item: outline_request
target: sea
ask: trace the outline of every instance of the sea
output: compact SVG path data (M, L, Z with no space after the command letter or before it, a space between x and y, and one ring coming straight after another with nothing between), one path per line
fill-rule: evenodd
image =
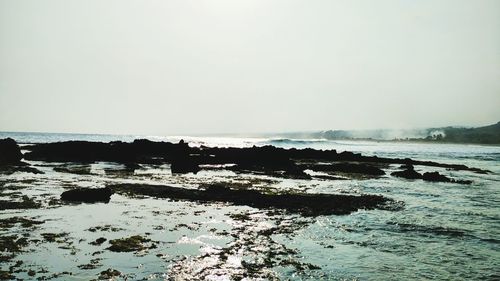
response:
M28 236L30 244L11 261L0 266L6 272L15 261L23 261L14 275L18 279L83 280L98 279L107 268L118 270L122 274L113 280L500 280L500 146L457 144L310 139L112 135L0 132L0 138L11 137L23 146L27 144L76 140L109 142L114 141L128 142L138 139L173 142L183 140L194 146L246 147L271 145L284 148L333 149L383 157L408 158L454 164L462 164L491 171L487 174L416 166L419 171L437 171L457 179L471 180L473 184L435 183L391 177L390 172L399 168L395 165L387 168L387 175L377 179L355 179L335 181L313 180L282 180L260 176L258 184L267 184L280 191L297 190L313 193L378 194L405 203L400 211L376 210L362 210L346 215L336 215L305 218L283 214L277 216L250 207L175 201L152 198L136 198L114 195L108 204L50 205L45 198L56 198L69 187L100 187L110 182L129 182L193 187L203 182L256 182L247 176L228 172L207 171L183 176L172 175L167 166L159 167L147 166L131 175L111 175L105 172L112 168L113 163L97 163L90 166L91 173L86 175L66 174L54 171L54 163L29 162L46 173L39 175L20 173L0 176L3 187L2 199L8 198L12 192L40 199L44 208L29 210L0 210L0 219L24 216L44 223L31 230L16 227L0 230L2 236L11 235ZM136 253L115 253L106 250L106 242L101 246L88 244L98 238L117 239L131 235L145 235L157 244L154 248ZM255 234L264 229L271 229L283 221L302 225L289 232L277 233L265 238ZM273 254L272 259L295 260L288 263L270 262L269 249L290 249L286 254ZM62 233L65 238L59 243L43 241L44 233ZM248 263L254 264L263 274L244 274ZM236 220L234 213L248 215L247 221ZM106 226L117 231L104 230L98 226ZM221 252L227 253L225 259L221 260Z

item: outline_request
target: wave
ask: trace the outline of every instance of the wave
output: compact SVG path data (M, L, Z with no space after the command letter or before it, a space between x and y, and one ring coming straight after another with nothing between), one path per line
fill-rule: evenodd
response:
M331 141L324 139L295 139L283 138L280 138L276 139L270 139L264 142L273 145L283 145L287 144L292 145L306 145L322 143L327 143Z

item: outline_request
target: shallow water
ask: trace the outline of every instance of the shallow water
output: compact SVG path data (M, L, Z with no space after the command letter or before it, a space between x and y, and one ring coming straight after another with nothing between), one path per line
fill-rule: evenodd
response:
M132 173L121 173L120 166L113 163L97 163L90 166L90 176L56 172L52 168L62 163L29 162L46 173L41 175L17 172L11 175L0 175L1 199L17 200L21 194L30 196L43 203L40 209L0 211L0 218L27 217L44 223L28 228L18 225L0 230L1 235L26 235L30 243L11 261L2 263L1 270L7 270L17 261L23 261L14 276L24 279L83 280L98 278L101 271L112 268L123 273L117 280L172 280L176 277L187 280L231 280L244 278L249 263L259 270L258 274L246 275L246 279L321 280L497 280L500 276L500 147L469 145L421 144L380 142L316 141L302 142L267 140L198 138L200 144L220 145L229 144L244 146L271 144L284 147L348 150L370 155L418 159L461 164L491 170L492 174L482 175L468 172L416 166L417 171L437 171L455 178L473 180L471 185L403 180L389 175L397 166L388 166L387 175L377 179L328 181L322 180L294 180L242 174L225 171L202 171L198 174L172 175L168 165L146 166ZM284 213L225 204L207 204L150 198L133 198L114 194L109 204L62 204L56 200L65 189L77 186L100 187L118 182L154 183L196 188L200 184L211 182L224 182L285 191L294 190L316 193L380 194L405 203L401 211L363 210L347 215L337 215L308 218ZM136 252L118 253L107 250L110 240L139 234L151 240L157 247ZM68 233L58 242L45 241L41 233ZM109 240L97 246L88 244L101 236ZM115 229L89 231L97 226L111 226ZM94 259L96 266L90 269L81 267ZM268 235L261 234L274 227L280 229ZM28 270L34 270L35 276L28 276Z

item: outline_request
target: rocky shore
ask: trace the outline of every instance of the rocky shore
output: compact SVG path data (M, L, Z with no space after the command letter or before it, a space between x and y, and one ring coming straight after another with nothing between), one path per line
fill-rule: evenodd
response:
M171 258L168 271L170 275L201 279L215 272L229 273L235 278L275 278L274 267L290 267L301 274L319 269L315 264L302 262L299 253L275 241L275 236L286 235L292 236L299 230L312 225L318 217L335 215L343 216L363 210L367 211L402 212L406 203L393 198L390 192L380 192L376 189L365 192L344 192L329 186L341 185L346 181L396 181L400 185L415 183L462 186L472 184L470 180L456 179L457 171L480 175L489 174L488 170L459 165L409 159L387 158L333 150L285 149L271 146L242 148L191 147L185 142L174 143L139 140L132 142L90 142L80 141L19 145L13 139L2 139L0 143L0 209L6 215L0 219L3 231L0 235L0 245L5 251L0 257L7 265L0 270L0 280L25 279L37 276L41 280L64 278L74 273L70 271L52 272L23 265L19 257L40 246L58 245L58 249L69 251L69 255L78 255L78 249L89 247L94 250L86 254L92 257L88 263L80 262L75 272L92 272L100 279L135 278L135 275L111 268L103 260L104 253L146 255L150 252L161 260L165 258L162 250L176 241L163 242L153 233L167 231L164 224L149 225L139 232L125 228L132 220L140 226L151 218L157 217L169 222L177 216L183 219L169 228L168 233L185 233L176 240L182 242L186 234L198 231L205 222L214 220L213 213L222 207L233 210L221 215L232 229L208 228L202 236L210 233L219 237L231 237L234 241L188 260ZM66 210L89 209L100 205L126 208L118 218L126 218L127 223L115 224L116 220L100 225L92 220L79 237L72 237L73 233L64 227L48 230L52 219L41 219L48 210L62 208ZM242 261L237 268L228 265L230 258L244 251L250 252L254 259ZM163 214L163 209L176 204L188 204L185 210L171 210ZM329 189L310 190L322 182ZM195 271L199 264L208 264L204 272ZM137 214L141 208L150 212L142 216ZM127 210L133 201L137 209ZM204 219L193 224L193 218ZM23 214L34 211L37 216Z
M54 167L54 171L79 175L91 174L89 163L102 161L119 163L125 165L125 172L132 173L145 164L160 165L169 163L172 174L196 173L202 170L228 170L233 172L303 180L320 179L345 179L376 178L386 175L384 169L391 164L402 164L400 170L390 174L395 177L400 177L411 180L418 180L464 184L471 184L468 180L453 179L437 172L418 173L414 166L446 168L450 170L465 171L482 174L490 171L466 166L408 159L390 158L363 155L346 151L339 153L335 150L295 149L284 149L271 146L244 148L191 147L182 140L178 143L156 142L145 140L136 140L130 143L120 142L104 143L100 142L75 141L35 144L23 147L27 152L23 154L18 144L13 139L2 139L0 143L0 173L11 174L17 171L33 173L44 173L21 160L68 163ZM196 201L217 201L264 208L278 208L309 215L349 213L361 208L386 208L390 199L376 195L361 195L357 196L321 194L270 194L265 192L215 184L195 190L166 186L120 184L101 189L86 188L66 191L61 196L62 201L83 202L109 202L112 192L132 193L157 197ZM0 209L20 208L30 208L38 206L25 197L21 202L0 201ZM105 173L114 173L111 169Z
M364 156L360 154L346 151L339 153L335 150L295 149L286 149L270 146L243 148L191 147L182 140L178 143L157 142L141 139L130 143L122 142L112 142L108 143L98 142L76 141L36 144L24 147L28 152L23 155L23 159L50 162L75 162L90 163L98 161L105 161L123 163L129 165L170 163L173 173L181 173L198 172L205 165L235 165L230 168L235 171L249 171L257 173L270 173L281 172L282 176L309 178L303 171L307 168L373 175L381 175L385 173L375 166L380 165L396 164L445 168L458 171L469 171L482 174L489 173L490 171L457 164L448 164L429 161L420 161L411 159L387 158L372 156ZM11 156L4 163L12 163L20 160L19 150L13 140L6 139L2 141L10 144L2 146ZM318 165L318 162L325 162L330 165ZM303 165L308 163L313 165Z

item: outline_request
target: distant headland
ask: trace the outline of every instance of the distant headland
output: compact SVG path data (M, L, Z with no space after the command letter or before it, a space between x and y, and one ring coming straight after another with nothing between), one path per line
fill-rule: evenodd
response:
M475 144L487 144L496 145L500 144L500 121L495 124L479 127L457 127L453 126L421 129L407 129L397 130L391 129L369 130L331 130L312 132L307 132L287 133L279 134L278 137L306 139L310 138L317 139L340 140L361 140L384 141L399 141L422 142L456 143Z

